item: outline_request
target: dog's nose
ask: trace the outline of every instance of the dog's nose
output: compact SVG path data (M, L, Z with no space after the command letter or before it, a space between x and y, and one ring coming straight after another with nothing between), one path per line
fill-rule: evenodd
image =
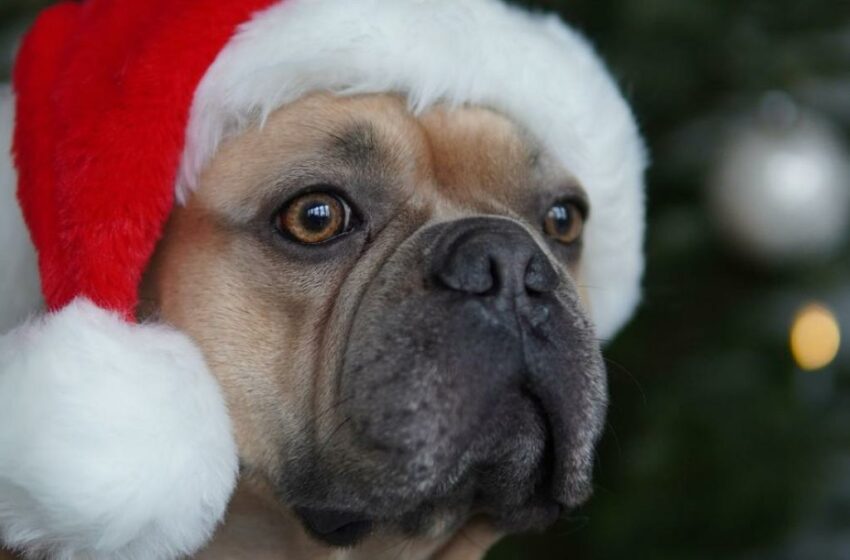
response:
M557 289L561 278L535 240L522 227L506 219L494 218L471 218L452 223L439 239L431 262L430 275L441 287L473 296L521 297L547 294Z

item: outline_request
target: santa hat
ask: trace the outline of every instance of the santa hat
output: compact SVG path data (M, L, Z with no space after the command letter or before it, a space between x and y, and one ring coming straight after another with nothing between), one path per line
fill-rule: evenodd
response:
M170 558L193 553L207 541L223 514L236 477L236 453L223 399L199 352L187 337L165 325L135 324L138 286L174 203L186 201L222 140L260 122L272 111L312 91L330 91L342 95L395 91L406 96L413 112L439 103L484 105L508 115L528 129L575 175L587 191L594 212L586 233L583 272L599 337L609 337L628 319L638 300L642 264L644 152L632 115L610 76L585 40L556 18L530 14L493 0L86 0L61 3L42 13L20 48L14 78L16 109L14 148L20 206L38 255L39 278L30 278L21 220L11 199L0 197L0 222L4 255L0 260L0 327L18 321L39 279L48 313L0 337L0 541L25 552L48 553L60 558Z

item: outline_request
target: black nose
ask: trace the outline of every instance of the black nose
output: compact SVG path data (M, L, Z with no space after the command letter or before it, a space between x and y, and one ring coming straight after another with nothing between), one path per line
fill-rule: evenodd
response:
M451 290L474 296L520 297L541 295L552 292L558 288L560 281L559 275L532 236L518 225L506 219L490 218L472 218L452 223L441 236L435 249L430 271L432 278L440 285Z

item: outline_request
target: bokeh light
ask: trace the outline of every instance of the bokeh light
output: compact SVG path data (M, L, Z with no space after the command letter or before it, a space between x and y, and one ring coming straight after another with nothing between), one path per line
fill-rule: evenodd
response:
M815 371L826 367L834 361L840 348L841 336L839 324L834 314L824 305L813 303L805 306L796 315L791 328L790 337L791 352L798 366L807 371Z

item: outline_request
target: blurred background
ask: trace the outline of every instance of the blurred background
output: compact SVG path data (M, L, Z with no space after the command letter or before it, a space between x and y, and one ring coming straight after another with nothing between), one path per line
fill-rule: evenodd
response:
M850 0L528 0L526 5L558 12L586 33L609 63L634 106L650 148L648 261L644 304L636 320L607 348L612 397L608 427L599 450L595 497L589 505L546 534L510 538L490 554L491 559L850 559L850 341L841 346L841 328L850 340L850 151ZM16 38L44 0L0 0L0 79L6 79Z

